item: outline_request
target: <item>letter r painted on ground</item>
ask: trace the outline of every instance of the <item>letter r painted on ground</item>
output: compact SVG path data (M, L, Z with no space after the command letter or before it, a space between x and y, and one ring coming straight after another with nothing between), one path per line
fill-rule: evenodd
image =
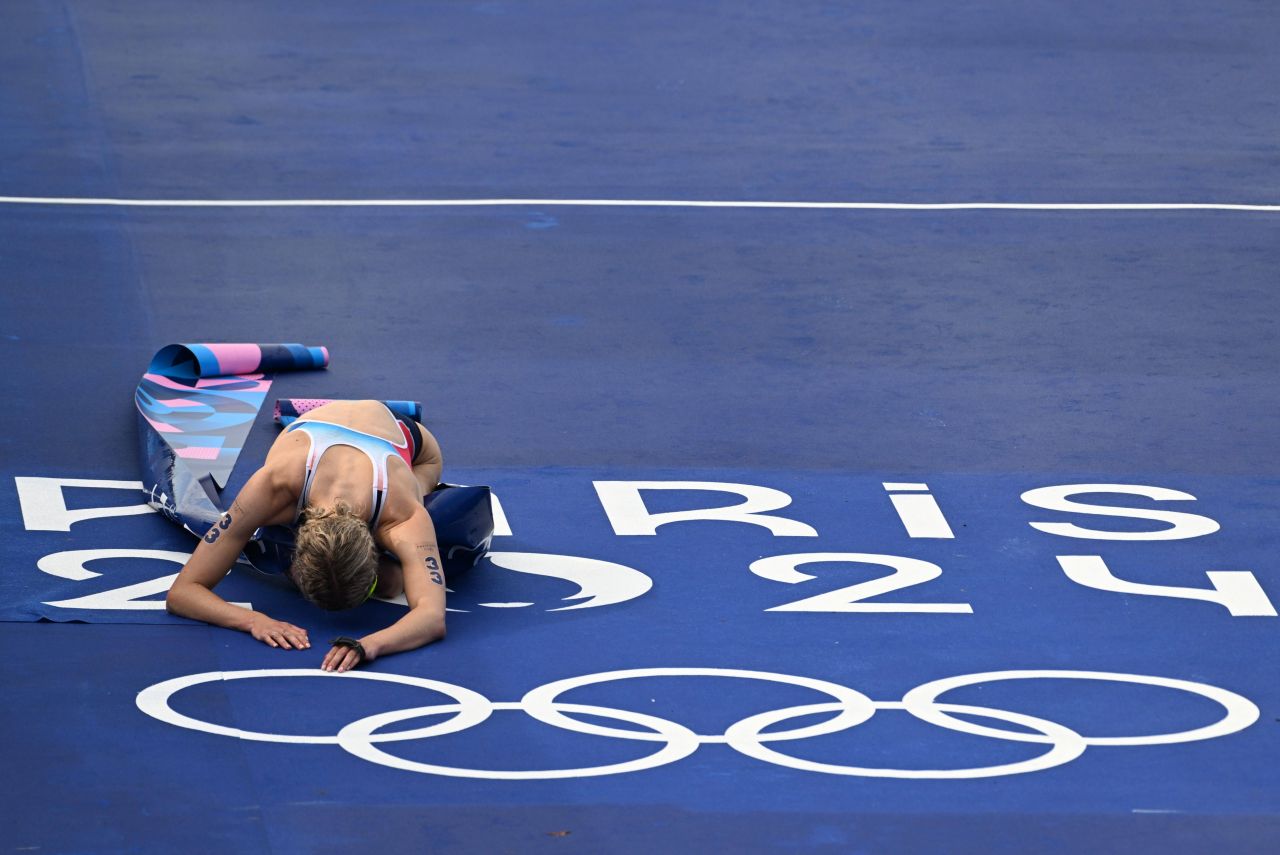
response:
M807 524L788 518L767 513L789 506L792 500L788 494L776 489L755 485L719 482L689 481L594 481L594 487L616 535L655 535L659 526L682 521L720 521L750 524L767 528L774 536L817 537L819 532ZM703 491L736 495L745 501L735 505L706 507L659 513L650 512L641 494L646 490Z

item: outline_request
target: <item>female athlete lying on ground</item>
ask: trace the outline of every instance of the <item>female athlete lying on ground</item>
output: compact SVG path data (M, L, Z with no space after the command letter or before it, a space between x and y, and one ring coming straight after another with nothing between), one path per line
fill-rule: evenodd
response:
M296 525L296 551L288 576L308 600L326 610L351 609L375 594L389 598L404 592L411 610L393 625L360 639L337 639L320 666L327 671L344 671L383 655L413 649L445 637L445 580L432 522L422 498L439 484L442 462L439 446L432 434L415 421L398 417L379 401L337 401L300 415L275 441L261 469L250 477L226 514L205 535L171 587L166 602L169 612L220 626L241 630L272 646L295 649L310 648L306 630L230 604L213 592L259 526ZM396 561L381 555L381 548L391 551Z

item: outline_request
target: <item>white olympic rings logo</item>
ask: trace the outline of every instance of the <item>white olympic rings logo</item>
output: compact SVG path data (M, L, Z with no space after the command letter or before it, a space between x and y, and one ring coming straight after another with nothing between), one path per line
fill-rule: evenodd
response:
M468 688L433 679L367 671L352 671L339 675L311 669L252 670L195 674L167 680L144 689L137 697L137 708L158 720L181 727L248 740L305 744L336 744L353 755L384 766L439 776L503 780L541 780L622 774L666 765L693 754L702 744L723 743L748 756L783 767L826 774L882 778L931 779L973 779L1046 770L1075 760L1090 746L1132 746L1170 744L1204 740L1235 733L1259 719L1258 706L1239 694L1199 682L1123 673L1067 670L1008 670L969 674L934 680L908 691L900 701L876 701L853 689L823 680L769 672L724 668L658 667L604 672L557 680L533 689L517 702L495 702ZM381 681L420 687L450 696L454 701L375 714L349 723L333 736L304 736L248 731L191 718L172 709L169 698L184 688L220 680L300 676ZM939 696L954 689L982 683L1026 679L1077 679L1139 684L1167 688L1202 696L1221 705L1226 715L1210 725L1173 733L1130 736L1088 737L1053 721L1002 709L938 701ZM519 710L545 724L582 734L665 744L657 751L634 760L595 767L541 770L484 770L436 765L399 758L378 745L460 732L486 721L494 712ZM1049 745L1048 750L1032 759L986 767L925 770L847 766L797 758L765 745L835 733L864 723L881 710L903 710L920 720L946 729L1001 740ZM631 678L693 676L760 680L808 688L830 696L831 701L772 710L739 720L720 735L701 735L674 721L627 710L561 701L558 697L578 687ZM449 713L453 717L419 729L378 734L380 729L406 720ZM764 732L774 724L819 713L836 713L828 720L791 730ZM574 713L631 724L646 730L623 729L576 720ZM1031 731L1003 729L976 724L957 715L999 720Z

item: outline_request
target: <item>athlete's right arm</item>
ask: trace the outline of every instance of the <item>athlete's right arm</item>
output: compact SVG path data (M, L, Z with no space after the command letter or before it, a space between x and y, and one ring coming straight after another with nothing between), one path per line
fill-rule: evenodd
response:
M228 511L212 526L199 543L168 592L165 605L171 613L223 627L249 632L256 639L275 647L303 649L310 646L305 629L274 620L264 614L227 603L212 590L227 574L257 528L270 522L289 499L273 486L270 471L262 468L250 478Z

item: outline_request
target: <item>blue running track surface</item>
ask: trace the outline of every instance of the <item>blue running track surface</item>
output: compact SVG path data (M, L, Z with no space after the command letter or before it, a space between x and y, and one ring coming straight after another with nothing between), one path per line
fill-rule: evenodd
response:
M3 851L72 853L613 852L1253 853L1280 849L1279 384L1280 6L1253 2L707 3L104 3L15 0L0 26L0 592ZM160 599L195 539L140 505L133 391L153 352L169 342L301 342L329 347L329 369L277 376L273 397L419 399L444 451L446 481L493 486L501 514L490 557L451 585L448 640L341 677L318 671L326 639L379 629L403 611L380 601L337 615L314 611L283 583L236 567L218 592L308 629L316 648L288 652L165 614ZM422 200L551 200L1254 205L1256 210L833 210L522 203L459 207ZM276 434L268 405L258 417L226 495L240 488ZM235 200L408 201L413 205L215 207Z

